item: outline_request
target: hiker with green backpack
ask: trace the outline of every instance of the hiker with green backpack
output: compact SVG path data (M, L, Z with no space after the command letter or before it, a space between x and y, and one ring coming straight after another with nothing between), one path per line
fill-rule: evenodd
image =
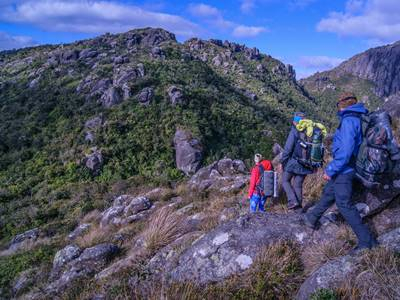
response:
M368 111L362 103L358 103L355 95L351 93L345 93L339 99L337 105L340 122L333 139L332 149L333 159L326 167L324 177L327 182L320 200L312 210L303 215L304 224L316 230L318 221L329 207L336 203L340 213L351 227L358 239L358 244L352 252L358 252L364 249L371 249L378 244L368 228L362 221L361 217L355 205L352 201L352 187L353 179L357 177L367 186L379 183L375 181L385 178L391 171L390 161L399 160L400 154L392 134L389 115L385 112L377 112L367 115Z
M291 129L284 148L280 162L281 162L283 170L282 185L288 200L288 209L302 208L303 190L303 184L306 176L313 173L317 168L322 167L324 153L323 142L323 137L325 137L327 132L325 127L319 123L315 123L311 120L305 119L305 114L297 111L294 116Z

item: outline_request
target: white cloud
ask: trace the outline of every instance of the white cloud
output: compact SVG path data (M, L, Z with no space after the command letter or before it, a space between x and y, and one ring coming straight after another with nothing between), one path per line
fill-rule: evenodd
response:
M242 24L238 24L234 22L224 19L222 12L215 7L203 3L199 3L195 4L193 3L189 5L188 10L192 15L201 19L201 21L206 23L212 27L218 30L225 31L230 31L233 36L240 38L250 37L254 37L268 30L264 27L254 26L247 26Z
M0 32L0 51L4 50L8 50L22 48L36 45L35 41L30 37L26 36L12 36L4 32Z
M70 1L64 0L34 0L29 1L24 1L14 6L10 6L0 12L0 19L13 23L17 22L31 24L40 28L51 31L93 33L116 32L123 32L134 28L147 27L161 27L182 36L188 37L198 35L201 31L199 26L179 16L163 13L154 12L143 9L137 6L101 0L85 0L81 1L75 0Z
M344 61L344 59L340 58L324 56L301 56L297 61L292 64L295 66L296 71L296 75L297 79L305 78L317 72L329 70L334 68Z
M341 36L355 36L367 38L373 40L378 40L382 42L391 42L400 38L400 0L351 0L346 3L346 8L344 12L332 12L328 17L323 19L318 23L317 28L318 31L322 31L335 33Z
M241 4L240 8L243 13L247 13L251 11L255 6L255 0L242 0L241 3Z
M197 18L199 18L204 22L220 30L228 30L235 26L235 23L231 22L232 21L225 20L220 10L215 7L203 3L199 3L195 4L193 3L189 5L188 10L190 14Z
M189 5L189 11L192 15L200 17L220 17L221 15L220 11L216 8L212 6L203 3L195 4L193 3Z
M298 65L304 68L310 68L314 69L323 70L330 69L335 67L344 61L344 59L334 57L322 56L301 56L299 60Z
M240 25L235 27L232 34L236 37L254 37L260 34L261 33L268 31L267 30L265 27L249 26Z

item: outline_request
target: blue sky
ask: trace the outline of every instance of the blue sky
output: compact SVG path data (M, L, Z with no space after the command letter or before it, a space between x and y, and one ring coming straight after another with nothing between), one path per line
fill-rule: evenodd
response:
M0 0L0 50L49 43L66 43L85 38L96 36L105 32L123 32L131 29L149 26L162 27L175 33L179 41L183 41L191 37L212 38L234 41L259 48L263 52L295 66L299 78L323 70L332 68L344 60L371 47L385 44L400 40L400 0L256 0L204 1L124 0Z

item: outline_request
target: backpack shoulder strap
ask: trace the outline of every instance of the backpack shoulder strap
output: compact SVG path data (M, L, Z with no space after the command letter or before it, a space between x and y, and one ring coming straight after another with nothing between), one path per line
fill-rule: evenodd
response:
M340 128L344 119L350 117L355 117L360 119L363 129L363 134L365 133L364 130L364 123L366 123L366 126L369 122L369 116L365 114L353 112L347 112L349 113L345 113L341 118L341 121L339 125L339 129ZM364 120L364 118L368 118L368 120ZM365 125L365 131L366 129L367 125L366 127Z
M259 194L262 194L263 190L263 188L261 187L263 175L264 173L264 168L262 164L260 163L259 167L258 165L259 173L259 178L256 184L256 188Z
M262 176L264 172L264 168L262 164L260 164L259 167L259 174L261 179L261 175Z

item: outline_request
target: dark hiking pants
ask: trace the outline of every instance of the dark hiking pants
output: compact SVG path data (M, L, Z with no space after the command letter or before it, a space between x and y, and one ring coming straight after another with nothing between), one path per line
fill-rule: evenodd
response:
M302 201L303 183L306 176L307 175L300 175L285 171L283 172L282 185L284 190L287 196L289 205L290 204L294 204L299 203L297 204L302 205Z
M321 218L325 211L335 203L335 201L340 213L351 227L358 239L358 246L373 247L375 240L367 226L363 224L359 213L352 201L352 185L354 173L350 173L348 174L341 174L331 179L324 188L322 196L320 200L310 212L307 212L307 216L310 222L314 224Z

